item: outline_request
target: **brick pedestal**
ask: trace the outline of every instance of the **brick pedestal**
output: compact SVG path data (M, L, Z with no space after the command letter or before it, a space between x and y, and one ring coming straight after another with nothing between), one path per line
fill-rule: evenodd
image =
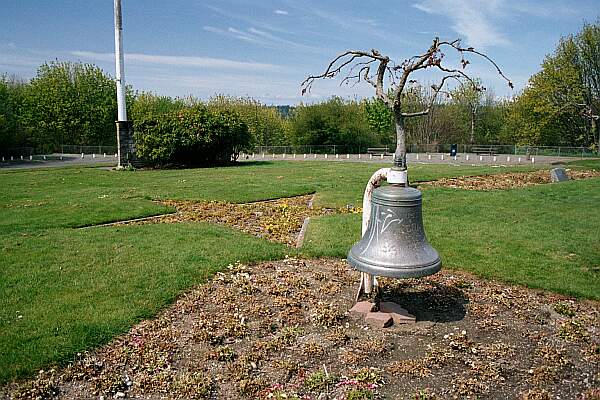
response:
M133 128L130 121L116 121L117 133L117 144L119 151L118 167L126 167L129 165L136 167L140 167L141 163L136 156L135 142L133 136Z

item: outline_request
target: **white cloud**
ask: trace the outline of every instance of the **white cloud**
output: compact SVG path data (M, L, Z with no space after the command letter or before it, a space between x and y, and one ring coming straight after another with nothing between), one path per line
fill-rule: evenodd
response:
M259 27L270 31L282 33L287 34L291 34L288 30L270 23L267 23L264 18L252 18L245 14L238 14L234 12L224 9L210 5L205 5L205 7L209 9L213 12L219 15L228 19L234 19L242 22L248 24Z
M173 75L170 70L151 74L142 73L138 74L134 72L129 75L129 81L137 88L149 88L160 93L175 96L183 96L190 94L206 99L216 94L224 94L234 96L249 96L267 103L284 104L294 104L303 100L300 91L299 83L296 79L268 74L225 73L213 72L204 75L191 75L181 74Z
M248 42L254 43L272 49L291 49L317 53L330 54L329 50L314 46L307 45L296 41L285 39L283 37L261 30L252 27L245 30L231 27L224 29L211 26L204 26L203 29L209 32L214 33Z
M494 17L498 16L504 4L502 0L425 0L413 5L413 7L429 14L447 16L452 22L452 29L465 38L468 44L477 47L508 45L510 42L504 34L498 31L492 21Z
M275 14L282 15L287 15L290 13L287 11L278 9L274 11Z
M245 62L219 58L203 57L181 56L175 56L155 55L135 53L126 53L125 58L127 63L138 64L152 64L167 65L181 67L193 67L219 69L250 70L253 71L271 71L279 69L278 65L264 63L250 62ZM85 59L109 62L114 61L114 53L100 53L84 51L71 51L71 55Z

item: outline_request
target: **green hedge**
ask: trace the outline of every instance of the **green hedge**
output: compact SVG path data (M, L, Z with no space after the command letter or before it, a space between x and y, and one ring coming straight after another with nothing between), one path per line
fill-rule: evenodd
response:
M229 111L210 111L206 106L199 104L179 111L162 114L149 114L134 122L135 141L138 156L148 165L159 166L170 164L205 166L221 165L229 163L237 158L239 152L249 146L251 137L247 126L236 113Z

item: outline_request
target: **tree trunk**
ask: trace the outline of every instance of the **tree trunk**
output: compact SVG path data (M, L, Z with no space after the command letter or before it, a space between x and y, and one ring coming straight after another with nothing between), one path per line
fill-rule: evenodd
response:
M600 154L600 127L594 118L593 112L592 114L591 123L592 137L593 137L592 141L593 141L597 138L598 142L597 143L597 152L599 156Z
M470 143L473 144L474 142L475 137L474 132L474 128L475 112L473 109L471 112L471 128L470 139Z
M394 166L402 169L406 169L406 148L405 137L404 118L401 111L400 112L400 107L395 107L393 111L394 111L394 115L396 135L396 148L394 158Z

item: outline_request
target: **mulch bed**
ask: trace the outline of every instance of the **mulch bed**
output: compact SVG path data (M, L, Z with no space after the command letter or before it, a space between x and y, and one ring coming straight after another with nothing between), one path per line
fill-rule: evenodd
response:
M475 278L465 273L445 271L430 277L416 280L382 280L382 297L400 304L417 317L417 323L376 329L346 315L353 304L358 273L350 270L345 261L333 259L309 260L288 258L252 266L232 265L209 282L190 290L154 319L142 322L109 344L93 352L82 354L69 366L41 371L33 380L11 384L0 390L0 397L29 398L107 398L182 399L195 398L218 399L445 399L449 398L526 399L598 399L600 395L600 304Z
M280 199L239 204L213 201L207 202L172 200L158 202L176 208L176 213L141 219L117 224L137 224L196 222L201 221L227 225L258 237L271 241L283 243L294 247L298 239L298 234L306 217L339 213L347 213L358 212L362 210L349 207L337 209L312 207L313 194Z
M417 184L423 188L430 186L437 187L446 187L470 190L481 190L485 191L494 190L502 190L550 183L550 173L546 170L540 170L532 172L512 173L505 173L490 175L474 176L454 178L442 178L438 180L424 183ZM600 177L600 171L592 170L567 170L567 175L573 180L585 179L597 177Z

